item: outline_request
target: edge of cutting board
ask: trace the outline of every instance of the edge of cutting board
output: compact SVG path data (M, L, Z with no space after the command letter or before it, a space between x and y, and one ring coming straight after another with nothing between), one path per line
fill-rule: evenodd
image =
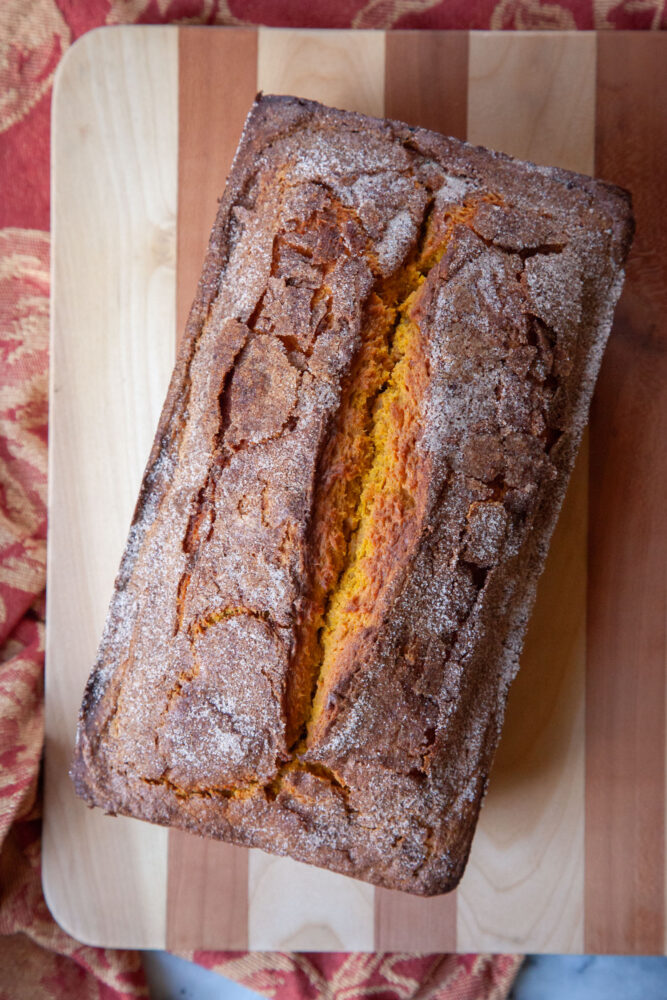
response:
M73 45L59 65L54 86L53 155L64 137L55 117L59 106L72 138L88 155L95 127L105 156L86 174L82 164L52 177L53 226L49 462L49 505L58 538L49 530L45 806L43 881L48 904L60 924L85 943L118 947L317 949L413 950L416 937L425 950L662 952L664 948L664 758L651 750L664 736L664 637L657 632L664 533L656 493L642 487L643 457L660 473L660 413L632 406L646 383L661 391L660 316L667 312L667 249L649 193L649 177L665 177L667 117L665 38L631 33L358 32L275 29L120 26L90 31ZM592 416L590 497L586 444L581 451L508 708L508 718L468 867L459 891L431 911L419 900L374 889L370 936L362 920L354 940L312 937L298 928L288 936L267 921L269 895L288 898L296 866L253 851L247 864L246 933L230 942L215 938L225 920L220 895L240 886L215 879L220 860L241 849L87 811L64 778L74 724L71 701L57 684L85 643L76 700L88 674L171 366L176 333L191 300L214 210L188 197L193 185L208 184L214 202L221 184L210 172L198 178L179 153L178 112L186 70L196 82L196 66L178 61L203 32L209 50L211 79L217 75L214 38L253 39L260 66L247 88L299 93L346 106L340 83L356 79L360 110L411 120L540 162L551 161L636 187L640 234ZM84 231L98 236L77 278L84 293L62 303L62 281L78 252L71 235L59 222L61 182L84 219L98 184L118 209L103 220L88 217ZM104 416L95 405L115 378L128 410L111 407L123 446L111 450L124 485L116 499L94 449ZM104 302L109 258L125 268L116 284L120 315L143 334L128 352L113 355L116 318L96 314L90 292L99 281ZM63 459L91 464L108 505L102 547L83 558L78 540L91 537L90 482L66 481ZM91 827L104 872L84 860L62 833L76 831L77 816ZM61 333L79 322L93 341L79 345L89 363L86 386L66 350ZM67 569L77 580L77 617L68 619L64 588L57 586ZM625 133L654 156L641 163L618 150L617 136ZM111 95L103 92L104 61L113 57L124 68ZM117 142L120 128L130 129L143 155L127 158ZM85 421L69 410L71 386L88 401ZM328 874L310 868L299 875L315 894ZM74 515L66 533L57 516L64 497ZM634 819L623 804L628 781L638 804ZM646 666L640 685L634 667L634 640ZM200 123L188 121L188 142L201 142ZM60 625L70 623L57 641L51 619L54 609ZM102 129L90 115L90 107L105 108ZM613 740L614 770L601 752ZM553 86L561 88L552 108L544 103ZM113 842L134 845L133 851L108 851ZM598 60L592 78L581 53ZM137 101L132 74L140 74L142 99ZM62 108L63 87L71 77L69 104ZM218 135L230 158L236 142ZM631 633L624 624L628 610L638 626ZM634 550L618 542L630 529ZM607 638L617 630L622 656ZM448 102L427 99L437 92L449 95ZM613 497L616 482L624 482L622 497ZM425 71L438 87L421 85ZM647 544L641 518L652 525ZM651 69L652 91L641 88ZM345 891L340 912L351 912ZM593 530L587 548L588 509Z

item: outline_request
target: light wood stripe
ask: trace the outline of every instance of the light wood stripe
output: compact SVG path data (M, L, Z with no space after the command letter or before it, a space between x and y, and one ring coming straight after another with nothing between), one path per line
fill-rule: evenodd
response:
M587 450L584 445L574 473L539 590L519 673L510 697L505 728L467 870L459 890L458 947L462 950L511 950L524 947L527 940L535 950L580 951L583 941L584 736L583 719L585 669ZM595 51L593 35L553 34L538 35L471 36L468 107L468 140L548 164L557 164L591 173L593 168Z
M188 28L179 30L179 91L177 312L179 337L183 330L196 289L217 208L248 111L256 94L257 32L253 29L213 30L202 28ZM204 840L180 831L170 831L167 909L167 935L169 948L247 948L247 925L248 850L220 842Z
M470 79L468 97L468 139L540 164L555 165L586 173L592 173L594 160L595 56L595 35L591 33L563 32L530 32L512 33L472 32L470 38Z
M129 819L108 817L77 799L67 776L81 695L94 660L116 574L173 363L174 340L177 77L177 36L172 28L88 33L70 50L59 67L54 96L58 128L54 127L52 199L53 275L51 374L49 430L49 517L45 818L43 849L43 884L52 913L65 929L83 942L113 947L164 947L167 869L167 830Z
M521 668L510 695L504 732L492 772L489 794L483 808L466 875L460 888L459 949L472 950L473 939L481 950L523 950L529 940L537 951L581 951L583 939L583 897L584 737L583 733L585 650L586 527L588 450L585 438L554 537L525 644Z
M319 101L331 106L379 117L384 115L384 33L378 31L300 30L259 28L257 87L266 93L287 94Z
M278 858L257 849L249 853L249 945L252 950L273 951L373 951L373 888L368 884L286 858Z
M654 953L664 948L665 754L665 566L667 562L667 524L664 499L667 491L667 244L665 221L667 181L667 60L659 37L613 34L598 37L596 173L633 191L638 231L627 271L627 279L597 388L591 423L592 454L590 508L587 736L586 897L585 948L592 951Z
M390 32L386 36L385 83L385 116L465 139L468 79L468 34L463 32ZM425 899L383 889L375 889L375 948L379 951L413 951L417 941L421 952L444 952L456 950L456 893Z

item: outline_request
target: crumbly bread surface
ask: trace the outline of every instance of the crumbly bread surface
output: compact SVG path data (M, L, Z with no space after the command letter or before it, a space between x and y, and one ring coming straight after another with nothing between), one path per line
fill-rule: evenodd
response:
M434 895L455 887L465 866L540 572L583 429L633 231L628 195L616 188L562 170L538 167L396 122L375 120L291 98L263 97L252 108L216 220L203 273L148 464L97 659L83 698L72 774L78 792L92 805L282 854L395 889Z

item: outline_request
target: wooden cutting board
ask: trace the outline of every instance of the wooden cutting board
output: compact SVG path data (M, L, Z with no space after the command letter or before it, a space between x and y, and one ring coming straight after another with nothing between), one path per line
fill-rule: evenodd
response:
M659 34L407 33L135 27L93 31L73 46L59 69L53 103L53 258L44 887L53 915L76 937L94 944L180 949L604 952L662 953L665 948L665 647L667 299L667 38ZM457 893L428 901L390 892L296 863L93 811L75 799L67 774L80 696L94 657L140 479L220 195L246 112L257 90L311 96L337 106L408 120L537 161L595 174L633 189L639 230L586 437L552 548L467 871Z

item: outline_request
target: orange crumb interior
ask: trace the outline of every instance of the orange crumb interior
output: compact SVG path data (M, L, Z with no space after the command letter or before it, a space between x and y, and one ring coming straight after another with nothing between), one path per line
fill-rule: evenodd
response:
M314 508L311 589L300 623L300 639L287 682L288 742L297 754L318 736L329 720L328 699L346 672L354 667L351 645L365 627L373 624L382 613L382 600L393 578L403 565L420 518L420 460L416 446L420 431L420 404L428 380L427 363L418 325L411 314L430 269L445 253L455 226L471 221L476 207L470 203L445 216L438 232L432 224L427 228L421 249L401 270L400 274L379 284L368 305L361 346L342 399L336 429L323 456Z

